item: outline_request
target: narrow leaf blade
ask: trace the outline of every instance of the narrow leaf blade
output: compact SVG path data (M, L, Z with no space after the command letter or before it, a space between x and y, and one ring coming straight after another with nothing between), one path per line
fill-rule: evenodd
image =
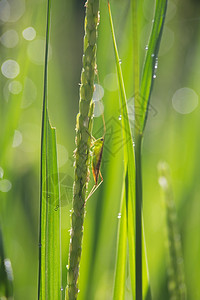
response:
M127 188L126 193L128 193L128 203L127 216L128 228L127 235L128 233L129 251L130 274L131 276L131 284L133 299L135 299L135 157L133 147L133 142L130 127L128 115L126 95L120 61L118 52L117 47L112 18L110 7L109 4L109 16L112 36L114 48L117 72L119 85L121 105L122 107L122 124L123 140L128 141L125 146L124 161L124 170L127 166L127 179ZM150 289L149 282L148 270L147 265L145 244L143 235L143 271L143 294L145 297Z
M48 58L50 18L50 13L51 1L49 0L47 8L47 18L46 41L45 63L44 80L44 88L43 109L41 143L41 174L40 191L40 240L39 263L39 276L38 299L43 300L56 300L61 299L61 256L60 233L60 208L59 185L56 142L56 135L55 128L51 127L48 114L47 103L47 76Z
M156 76L155 73L157 67L158 59L157 59L163 28L166 14L167 4L168 0L156 0L156 6L154 18L153 26L149 42L142 74L141 86L140 89L141 107L139 107L139 112L135 112L142 117L139 120L139 124L136 124L139 129L140 127L143 133L148 113L148 106L150 98L154 80Z
M123 140L127 142L124 147L124 170L128 169L127 170L127 184L125 185L128 202L127 200L127 224L128 228L127 235L128 233L129 251L129 258L130 266L131 282L132 294L135 295L135 225L134 223L135 217L135 160L133 146L132 134L131 133L128 115L126 95L125 90L123 78L117 46L115 36L114 29L110 7L109 4L109 16L112 36L114 48L116 65L120 94L121 105L122 115L122 130Z

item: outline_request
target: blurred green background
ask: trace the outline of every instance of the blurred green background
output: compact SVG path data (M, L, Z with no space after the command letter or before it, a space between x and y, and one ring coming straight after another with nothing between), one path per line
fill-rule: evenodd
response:
M165 214L162 196L158 183L157 164L162 160L167 161L171 168L174 195L182 241L188 299L200 299L199 279L200 275L200 239L199 235L200 221L200 165L199 161L200 145L199 133L200 123L199 97L200 93L200 19L199 14L200 2L196 0L171 0L168 4L167 16L158 61L158 65L143 144L143 170L144 220L149 270L153 299L169 299L167 288L166 242ZM6 256L11 259L14 276L14 291L16 300L31 300L37 298L39 209L40 139L43 89L44 49L46 18L46 1L2 0L0 4L0 176L0 221L4 238ZM107 1L103 0L100 3L100 18L97 61L100 85L104 88L103 104L107 131L102 166L103 184L88 201L82 255L79 299L95 300L112 299L117 239L117 229L120 218L120 203L123 168L123 147L121 133L119 98L114 57L108 18ZM57 136L62 208L61 233L62 237L63 288L66 284L66 269L69 239L71 199L73 179L73 158L76 115L78 111L79 89L82 55L84 10L84 1L52 1L51 44L49 63L48 90L49 112L52 125L57 128ZM132 109L134 92L133 87L132 43L130 1L111 1L113 17L126 88L131 123L133 123L133 113ZM143 60L153 17L154 0L146 0L139 3L141 67ZM103 134L102 117L95 117L93 135L97 138ZM126 299L130 299L129 273L127 275ZM89 189L94 185L92 177Z

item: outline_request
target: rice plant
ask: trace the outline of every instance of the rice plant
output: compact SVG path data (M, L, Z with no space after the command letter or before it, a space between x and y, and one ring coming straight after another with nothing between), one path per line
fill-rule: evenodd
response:
M200 299L200 291L198 279L200 275L199 260L199 164L199 81L199 4L195 1L163 1L159 0L125 1L90 0L86 1L44 1L6 0L0 2L0 96L0 218L2 231L0 253L0 299L76 299L80 300L117 299L156 299ZM169 188L164 190L165 206L161 200L156 167L161 159L168 161L171 168L171 176L162 165L162 177L166 179ZM168 231L166 248L165 227ZM178 228L182 244L177 237Z

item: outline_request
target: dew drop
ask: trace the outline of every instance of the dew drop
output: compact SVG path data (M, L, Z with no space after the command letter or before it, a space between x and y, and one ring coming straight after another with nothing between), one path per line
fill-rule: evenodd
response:
M58 211L59 207L59 205L57 205L54 209L54 211Z
M151 57L154 57L155 55L156 54L152 54Z
M155 73L153 76L154 80L156 77Z
M122 60L120 58L119 60L119 64L122 64Z
M119 213L117 217L119 220L121 217L121 213Z
M121 115L117 118L121 121L122 120L122 116Z
M61 287L60 289L61 293L63 291L63 287Z
M148 50L148 45L146 45L145 48L145 50Z

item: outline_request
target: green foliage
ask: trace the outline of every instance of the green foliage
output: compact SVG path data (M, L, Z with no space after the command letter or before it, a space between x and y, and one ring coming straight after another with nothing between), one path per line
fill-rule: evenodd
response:
M135 106L137 110L135 112L137 116L140 116L138 123L136 126L142 134L146 123L149 103L153 85L154 80L156 77L156 70L158 66L158 55L160 43L162 35L163 29L166 13L168 0L156 0L155 12L152 29L149 42L146 51L147 49L142 75L140 92L141 102L136 104Z
M193 95L186 95L185 88L192 90L197 95L197 103L200 94L199 77L200 62L199 7L199 1L177 1L169 0L165 24L158 57L158 66L148 109L148 117L145 127L142 155L143 181L143 203L144 225L150 281L153 299L169 300L163 231L165 221L158 183L156 166L161 159L167 161L171 168L174 198L178 219L178 225L182 239L182 251L184 262L188 299L200 299L199 279L200 275L200 244L199 239L200 217L199 184L200 170L198 162L200 147L199 132L200 122L198 105L189 112L184 114L177 110L176 93L179 89L184 93L179 108L192 107ZM43 72L44 50L36 46L45 41L46 1L33 0L27 1L17 0L15 1L3 1L0 11L0 52L1 56L0 103L0 166L3 170L3 176L0 168L0 213L6 257L11 259L14 276L14 286L15 300L35 300L37 295L38 259L39 180L41 120L41 101L43 86ZM113 47L108 15L107 1L101 1L97 57L99 81L104 89L103 99L106 131L101 170L104 180L102 184L87 202L87 210L84 222L85 229L82 250L78 300L87 300L112 299L116 263L117 229L123 218L117 215L121 212L121 199L124 176L124 156L121 137L121 123L115 61L113 55ZM66 286L68 258L68 246L70 239L70 211L72 207L69 194L72 194L74 174L73 157L75 135L76 117L79 107L78 87L82 62L84 6L82 1L52 1L52 14L48 85L48 110L51 121L55 125L58 145L58 165L61 196L62 276L62 287ZM133 54L132 11L129 0L121 1L111 1L113 18L127 97L129 118L132 114L132 98L135 93ZM148 43L154 17L154 0L147 1L141 0L138 4L138 48L140 64L148 52L144 49ZM13 79L4 77L1 70L2 64L9 59L13 59L20 65L20 74ZM18 44L12 48L7 48L3 43L2 35L13 29L18 35ZM99 139L103 132L102 119L95 116L92 135ZM131 299L130 271L126 265L125 282L125 299ZM30 25L37 31L34 40L25 40L22 33ZM12 94L10 87L17 82L22 85L19 94ZM4 181L9 180L13 187L7 192L2 192ZM14 137L21 136L22 141L12 147ZM94 184L93 179L89 182L88 191ZM133 131L133 120L129 120ZM26 2L25 10L21 5Z
M116 64L119 86L121 105L122 119L122 132L124 141L129 141L125 144L124 151L124 165L125 175L124 179L125 189L125 197L123 194L123 198L124 203L122 203L123 210L122 215L122 222L127 219L127 235L129 243L129 257L131 280L132 295L138 299L136 291L138 284L138 280L142 282L142 270L139 270L140 272L141 279L138 279L138 273L135 278L135 259L137 265L137 257L135 258L135 217L138 212L135 212L135 158L133 146L133 142L128 115L127 102L124 84L116 42L114 31L113 23L111 14L110 5L109 6L109 14L112 36L114 48ZM122 256L118 255L116 274L116 280L114 294L114 298L117 293L118 289L124 290L124 279L119 283L118 277L120 277L119 273L124 274L123 268L121 269L117 266L121 266L124 262L124 253L122 253ZM146 295L149 286L148 279L148 272L146 264L146 259L144 259L144 266L143 270L144 282L144 295ZM126 232L126 228L122 224L120 228L119 236L124 236ZM123 244L123 249L125 249L127 241L123 237L124 246ZM138 249L142 258L142 248ZM119 245L119 251L121 251L121 245ZM127 217L124 216L125 212L127 213ZM137 246L137 236L136 238L136 248ZM118 284L121 284L119 289ZM119 238L120 244L122 242ZM124 295L123 293L122 298L123 300ZM124 232L122 233L122 229L123 228ZM142 235L142 232L139 233ZM142 223L140 226L142 227ZM136 161L137 163L137 156Z
M43 300L49 299L50 300L56 300L61 299L61 250L60 248L61 244L60 237L60 201L58 179L57 153L56 144L56 135L55 128L51 127L48 114L47 99L47 74L48 60L49 38L50 34L49 30L50 26L50 21L51 1L48 1L47 18L46 43L45 61L44 82L43 116L42 121L41 148L41 182L40 189L41 187L40 196L40 226L39 257L39 276L38 299Z

